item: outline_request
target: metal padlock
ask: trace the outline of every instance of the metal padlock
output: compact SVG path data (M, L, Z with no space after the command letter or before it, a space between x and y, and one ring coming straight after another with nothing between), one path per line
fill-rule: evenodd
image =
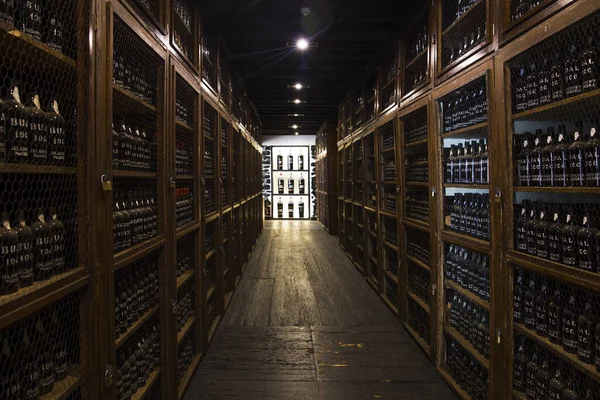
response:
M103 191L108 192L108 191L112 191L112 183L108 174L109 173L105 173L101 175L100 182L101 182Z

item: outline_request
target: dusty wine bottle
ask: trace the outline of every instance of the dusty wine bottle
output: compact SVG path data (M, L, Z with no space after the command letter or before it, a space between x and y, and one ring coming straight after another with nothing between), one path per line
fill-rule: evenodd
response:
M39 97L37 94L32 96L28 99L26 108L28 115L28 119L30 142L30 162L33 164L46 164L48 161L48 151L49 139L47 120L46 114L41 109Z
M13 81L6 98L0 105L1 106L0 115L6 128L6 149L7 155L6 160L11 163L29 163L29 137L28 112L21 102L18 85Z
M34 260L33 237L33 233L29 226L27 226L23 212L20 211L14 229L17 234L19 239L17 248L19 260L19 287L26 287L32 285L34 280Z
M5 211L1 216L0 227L0 294L3 295L14 293L19 289L20 277L18 245L19 239L18 234L12 228L8 219L8 215Z

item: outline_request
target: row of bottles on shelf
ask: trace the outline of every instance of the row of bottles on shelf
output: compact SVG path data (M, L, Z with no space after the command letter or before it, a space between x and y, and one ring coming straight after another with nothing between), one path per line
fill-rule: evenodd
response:
M177 302L176 313L176 317L177 331L180 333L184 326L189 319L194 316L194 294L193 290L188 290Z
M194 161L193 159L194 151L191 145L190 145L185 141L179 141L176 143L175 158L175 162L176 174L185 175L189 175L193 174L194 168Z
M57 274L61 274L65 272L69 264L66 258L66 239L64 223L59 219L55 208L51 208L47 220L42 209L38 209L34 219L28 227L23 211L18 213L15 224L11 225L8 212L4 212L0 218L0 295L11 294L36 282L47 280Z
M290 153L287 157L287 169L290 170L294 170L294 155L293 157L292 152L290 149ZM279 150L279 154L277 156L277 169L280 170L284 170L283 166L283 157L280 150ZM298 154L298 170L304 170L304 155L300 154L299 156Z
M485 300L490 300L490 282L489 257L480 253L468 250L458 245L450 245L445 260L445 277L459 285L472 293Z
M462 234L484 240L490 240L490 229L489 194L476 194L470 193L462 194L458 193L454 195L452 203L448 211L450 215L445 217L445 227Z
M411 264L408 270L408 289L427 304L430 304L430 288L431 284L430 279L430 272L418 266L415 266Z
M122 121L121 125L115 126L114 122L112 130L113 134L112 163L115 170L147 172L156 171L156 150L157 146L156 141L156 134L147 134L145 130L138 127L134 127L126 121Z
M407 191L406 196L405 204L406 212L406 217L417 220L426 222L429 221L430 214L429 211L429 200L427 196L427 192L420 192L416 191L412 192Z
M206 188L205 189L205 203L204 205L206 214L213 212L216 210L216 200L215 196L216 188L212 187L207 184ZM208 184L211 181L207 181Z
M291 197L288 203L288 217L290 218L294 218L294 211L295 203L294 203L292 198ZM278 218L283 218L284 210L284 204L282 200L280 199L277 204L278 216ZM298 202L298 212L299 218L304 218L304 213L305 205L302 199Z
M405 133L404 131L405 144L409 144L415 142L428 138L428 131L427 124L412 123L407 120L404 122L405 126Z
M474 400L485 400L489 399L488 388L489 390L489 378L487 369L479 364L471 354L460 346L457 342L446 336L446 359L445 368L461 388Z
M191 366L194 353L194 336L189 332L183 340L182 345L181 343L177 361L178 379L181 381L190 367Z
M383 197L383 208L389 211L395 212L397 208L397 203L396 190L395 186L391 185L384 185ZM358 199L358 192L356 201Z
M593 390L590 385L585 382L587 380L564 362L558 360L547 350L522 336L516 336L515 340L517 344L514 358L513 377L513 389L525 394L528 400L556 399L573 400L591 400L596 398L597 390Z
M470 27L468 31L461 34L457 41L450 49L450 53L448 57L447 65L451 64L475 47L486 40L487 33L486 28L486 23L484 22L476 27Z
M461 16L468 12L477 2L477 0L458 0L456 4L456 10L454 14L454 21L458 20Z
M407 246L407 254L423 263L425 265L429 265L430 260L429 239L429 235L419 232L415 232L411 231L406 234Z
M542 129L536 129L534 136L529 132L514 136L515 148L522 151L513 151L518 168L517 182L522 186L583 187L600 187L600 130L599 117L586 126L582 122L576 123L572 133L567 133L566 125L562 124L558 126L558 135L555 135L554 127L549 127L546 134Z
M405 178L407 182L428 182L429 178L428 158L425 154L424 156L418 156L411 158L407 157L405 161Z
M444 147L444 182L450 183L485 184L489 183L489 159L488 146L485 139L480 139L479 142L475 141L465 141L464 146L461 142L457 145L452 145L449 149Z
M287 181L288 181L288 194L295 194L295 184L296 180L291 173ZM305 194L305 179L301 173L299 178L297 179L298 183L298 194ZM280 174L280 177L278 179L278 194L284 194L285 183L285 179L283 178L283 174Z
M598 41L592 33L584 46L579 46L573 43L569 46L566 56L563 58L559 48L556 58L543 57L541 61L532 60L529 64L512 67L512 91L514 99L513 110L517 113L529 110L599 88L600 72L600 64L598 58Z
M554 344L561 345L566 352L577 355L578 359L587 364L593 364L600 372L600 320L596 314L597 310L595 299L591 293L583 293L572 287L557 281L553 281L543 277L532 275L526 276L521 269L516 268L513 287L513 321L524 325L528 329L543 337L547 337Z
M207 175L213 176L216 174L217 164L216 152L211 146L206 146L204 153L204 174Z
M180 32L176 30L173 31L174 41L175 45L183 52L184 56L190 59L190 55L188 46L186 46L183 38Z
M394 148L395 140L394 134L393 131L392 132L385 134L382 135L382 142L381 140L382 146L382 150L386 150Z
M480 84L470 90L466 90L453 98L442 102L442 116L444 124L444 133L449 133L456 130L463 129L486 122L488 117L487 114L488 109L487 102L487 92L484 84Z
M194 220L194 197L192 189L189 187L185 187L181 188L176 188L176 225L179 227L189 223Z
M49 3L39 0L4 0L0 6L0 22L11 26L15 26L21 31L35 39L42 42L52 49L62 53L64 40L63 32L64 28L63 19L65 16L63 7L51 7Z
M116 376L116 390L118 399L131 399L134 394L140 389L144 387L152 371L160 367L161 361L161 350L159 326L146 326L131 338L122 346L117 351L117 362L118 366Z
M127 274L120 274L120 278L115 281L115 328L117 338L123 334L148 311L159 303L159 289L158 262L155 260L147 260L143 263L137 263L133 266L129 268Z
M382 223L384 236L384 241L397 246L398 239L397 228L397 222L396 218L389 217L384 215Z
M10 331L4 332L0 338L0 388L4 399L39 399L41 395L46 395L54 389L55 384L63 380L67 377L70 349L66 340L70 333L61 324L62 318L67 316L56 310L47 310L33 320L28 321Z
M158 208L152 190L148 189L146 190L130 190L126 193L117 191L114 195L113 224L113 233L114 251L117 253L157 236L158 234Z
M590 272L600 273L600 233L596 227L600 227L600 222L593 213L594 204L551 204L535 201L523 200L520 205L515 205L516 209L520 211L515 223L515 247L517 251ZM575 208L582 210L576 214Z
M190 121L193 120L193 116L192 111L190 111L187 104L185 104L178 99L176 99L176 108L175 112L176 120L182 123L186 124L190 124Z
M181 20L181 21L189 31L191 31L192 19L192 12L189 7L188 3L184 0L175 0L174 4L174 8L175 12Z
M414 38L414 43L413 47L410 51L409 59L414 59L418 55L424 51L428 46L428 26L426 22L419 27L415 30L416 34Z
M191 247L188 247L178 251L177 257L176 272L176 276L179 277L188 271L192 271L195 269L194 260L194 255Z
M463 337L468 340L477 351L486 358L489 358L490 350L489 341L490 343L489 332L489 311L478 305L454 290L449 289L447 293L447 308L449 311L449 322L451 326L458 330Z
M67 150L74 155L76 151L74 137L67 137L67 131L64 118L60 114L56 98L50 101L46 112L42 109L39 96L35 93L29 96L25 105L21 102L21 97L17 83L13 81L5 99L0 102L0 162L23 164L54 165L65 165L67 161Z
M428 76L428 70L424 69L414 73L414 79L413 77L411 89L413 89L426 82L427 82Z
M410 298L408 300L408 323L411 328L422 338L429 344L430 342L430 335L429 314Z
M141 64L133 60L129 54L127 58L123 53L126 51L118 46L115 46L115 52L113 62L113 80L114 84L130 92L140 100L155 106L156 88L151 87L150 72L146 70L147 66L145 67Z
M383 157L382 161L383 177L383 181L388 182L396 182L396 164L393 153L391 156Z
M511 12L510 16L512 21L519 19L528 12L541 4L544 0L517 0L511 2Z

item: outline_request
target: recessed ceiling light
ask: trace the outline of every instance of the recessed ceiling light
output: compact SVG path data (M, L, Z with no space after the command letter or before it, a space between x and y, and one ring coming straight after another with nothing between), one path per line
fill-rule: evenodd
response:
M309 48L309 43L306 39L302 38L296 42L296 46L299 50L303 51Z
M293 102L296 104L300 104L302 101L299 99L295 99Z
M295 114L288 114L288 116L295 117L302 117L305 115L303 114L293 113Z
M295 125L295 124L290 127L293 129L298 129L298 125Z
M295 135L299 135L299 132L295 132Z
M294 87L296 90L300 90L303 89L303 85L300 83L296 83L294 86Z

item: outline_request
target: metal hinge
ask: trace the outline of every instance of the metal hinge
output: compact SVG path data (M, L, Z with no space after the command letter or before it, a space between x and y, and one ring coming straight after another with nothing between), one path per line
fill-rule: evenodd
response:
M431 196L434 197L436 196L436 189L437 188L433 187L431 189Z
M497 344L500 344L501 342L501 330L499 329L498 328L496 333L497 339Z
M436 294L437 286L438 285L434 284L432 286L432 296L435 296Z
M112 365L106 365L105 368L105 387L109 387L113 385L114 381L114 371L115 367Z

